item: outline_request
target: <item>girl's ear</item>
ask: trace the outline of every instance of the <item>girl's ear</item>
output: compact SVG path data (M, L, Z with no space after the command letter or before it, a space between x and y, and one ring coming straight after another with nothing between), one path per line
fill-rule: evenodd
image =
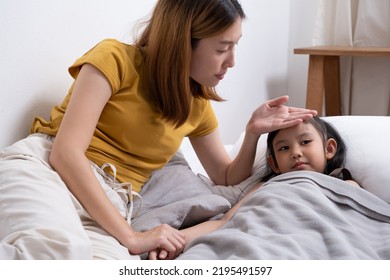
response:
M277 174L281 173L280 172L278 167L272 156L268 156L267 161L268 159L268 163L274 173L275 172Z
M331 138L329 138L326 142L325 147L325 151L326 159L328 160L332 159L335 155L337 151L337 143L335 139Z

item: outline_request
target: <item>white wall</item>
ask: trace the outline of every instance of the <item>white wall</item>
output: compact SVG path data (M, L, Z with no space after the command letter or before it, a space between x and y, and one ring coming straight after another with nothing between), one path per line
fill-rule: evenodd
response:
M37 115L48 117L49 111L53 104L60 102L65 95L71 82L67 69L77 58L103 38L109 37L121 39L129 35L128 30L136 19L147 14L154 4L155 0L145 0L139 2L123 0L98 0L94 1L78 0L55 1L51 0L0 0L0 83L1 87L0 104L1 133L0 140L0 148L5 146L27 135L33 117Z
M218 87L220 94L228 101L214 105L215 110L219 118L222 137L225 143L233 143L244 129L253 111L261 104L267 100L287 93L287 67L288 57L287 48L288 44L289 18L289 1L283 0L242 0L241 2L247 17L243 24L243 35L236 49L236 66L229 70L228 74Z
M291 0L290 3L289 38L288 53L288 93L290 96L290 106L305 107L306 101L307 78L308 70L308 55L293 55L293 49L295 48L311 46L317 13L317 8L319 4L320 0Z
M71 81L66 69L77 58L103 38L109 37L127 41L132 34L131 29L138 19L147 15L154 4L155 0L134 1L126 0L97 0L93 1L79 0L56 1L52 0L0 0L0 82L1 86L0 103L0 148L5 146L27 135L33 117L37 115L48 117L50 108L61 100L66 93ZM296 36L304 32L305 26L291 30L290 25L297 26L301 18L307 15L306 5L312 6L312 0L272 0L242 0L241 2L248 18L243 25L243 35L236 52L236 67L230 70L218 88L219 92L227 101L220 104L213 104L220 123L221 134L225 143L233 143L244 129L252 111L266 100L289 92L292 102L300 103L301 90L296 91L295 79L289 79L287 73L289 62L291 71L302 70L296 63L292 63L289 48L298 42ZM290 22L290 10L299 14L291 17L295 21ZM287 84L294 90L288 90Z
M289 106L305 107L306 98L308 63L308 56L293 54L293 48L311 46L314 28L317 15L317 10L320 0L241 0L242 4L248 17L244 25L243 37L237 49L236 67L232 69L227 77L220 87L221 91L229 101L215 106L217 113L220 118L222 134L226 143L231 143L239 132L243 130L253 110L260 104L269 99L285 94L290 95Z

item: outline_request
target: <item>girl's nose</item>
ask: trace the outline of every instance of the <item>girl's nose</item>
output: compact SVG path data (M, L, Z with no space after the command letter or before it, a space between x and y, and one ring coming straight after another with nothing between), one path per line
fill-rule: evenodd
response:
M302 157L302 153L300 149L297 147L295 147L291 149L291 158L295 160L300 158Z

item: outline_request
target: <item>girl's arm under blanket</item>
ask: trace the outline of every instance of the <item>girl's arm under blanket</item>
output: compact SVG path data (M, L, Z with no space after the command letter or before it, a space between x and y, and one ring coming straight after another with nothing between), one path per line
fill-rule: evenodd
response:
M236 204L219 219L217 220L212 220L206 221L196 225L180 230L184 234L185 240L186 245L198 237L212 232L218 229L228 222L237 211L245 199L259 188L263 183L258 183ZM149 253L148 257L150 260L165 259L167 255L167 251L163 250L154 250Z

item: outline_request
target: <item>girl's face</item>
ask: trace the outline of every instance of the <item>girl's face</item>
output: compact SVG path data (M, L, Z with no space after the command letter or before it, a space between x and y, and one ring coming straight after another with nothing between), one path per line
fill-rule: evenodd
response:
M212 87L216 86L223 78L229 68L233 67L235 63L234 56L235 47L239 40L242 34L241 27L242 20L239 18L232 26L223 33L219 35L199 40L196 46L192 51L191 65L190 72L191 78L203 86Z
M335 155L337 148L337 143L333 138L329 139L324 143L318 131L309 123L301 123L301 124L279 131L273 142L273 148L274 150L276 163L271 160L270 164L275 173L283 173L302 170L313 171L322 173L324 172L327 161Z

